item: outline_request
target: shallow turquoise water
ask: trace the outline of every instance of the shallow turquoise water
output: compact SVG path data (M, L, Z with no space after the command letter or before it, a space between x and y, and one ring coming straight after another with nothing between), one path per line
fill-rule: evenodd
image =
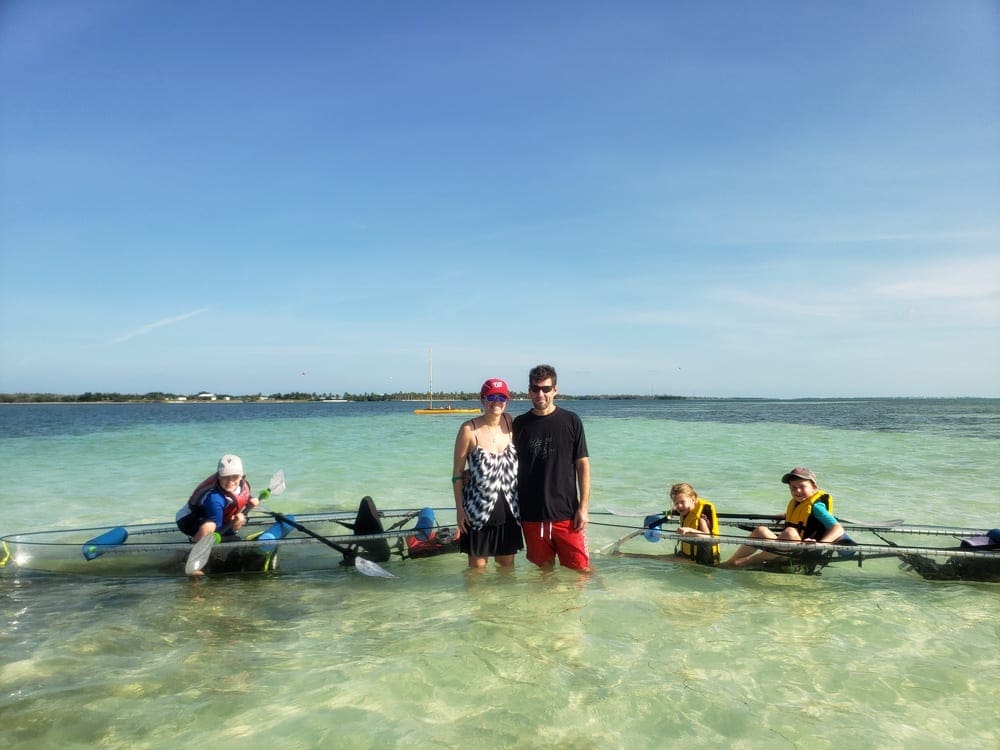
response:
M1000 584L927 582L885 560L828 570L819 578L685 568L645 559L600 558L589 580L562 569L545 576L520 559L513 573L468 574L459 555L395 564L390 582L341 571L317 574L148 580L47 579L4 572L0 580L0 742L6 747L171 747L243 740L255 747L494 747L653 748L674 741L706 742L728 747L997 747ZM0 532L167 520L223 452L239 452L256 486L281 467L289 490L271 505L293 513L352 506L367 493L383 508L449 504L451 448L460 417L416 417L402 404L10 406L0 408L0 455L7 487L0 501ZM796 463L814 467L842 515L867 518L905 517L910 522L1000 525L1000 401L873 400L832 402L572 402L587 426L594 473L594 506L654 513L665 505L665 487L688 480L725 511L780 512L786 501L779 475ZM621 529L593 524L590 535L593 548L615 539ZM628 519L594 516L600 523L629 523Z

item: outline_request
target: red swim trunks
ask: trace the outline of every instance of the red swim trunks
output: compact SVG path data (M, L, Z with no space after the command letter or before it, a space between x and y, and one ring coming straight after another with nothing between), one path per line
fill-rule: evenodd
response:
M551 565L557 557L562 566L577 570L587 570L590 566L586 535L584 531L573 530L573 520L542 522L522 521L522 527L524 535L527 559L536 565L543 566Z

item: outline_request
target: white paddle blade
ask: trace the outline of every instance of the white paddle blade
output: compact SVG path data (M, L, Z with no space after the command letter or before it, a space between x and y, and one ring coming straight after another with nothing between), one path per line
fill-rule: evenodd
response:
M206 564L211 554L213 546L215 542L215 534L209 534L195 543L188 556L185 567L185 575L191 575L201 571Z
M285 491L286 487L285 480L285 476L283 470L278 470L272 477L269 483L268 488L271 494L280 494Z
M377 564L371 561L361 557L356 557L354 561L354 567L363 574L368 576L386 578L394 578L397 577Z
M268 499L270 496L283 493L286 488L285 479L283 470L278 470L271 478L269 482L268 487L259 492L258 498L261 502Z
M273 495L279 495L285 491L285 469L280 469L271 477L271 481L267 483L267 489L261 491L259 496L261 500L266 500Z

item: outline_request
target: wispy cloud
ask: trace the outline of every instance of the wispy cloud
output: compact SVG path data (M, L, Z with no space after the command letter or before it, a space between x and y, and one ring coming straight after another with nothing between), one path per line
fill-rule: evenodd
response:
M166 318L146 325L134 331L125 334L113 340L112 343L121 343L136 337L147 334L158 328L174 324L191 318L206 312L209 308L206 307L190 312L179 315Z
M617 324L640 326L651 326L658 327L662 326L689 325L691 316L688 311L678 311L662 309L630 310L622 310L614 311L607 316L608 321Z
M1000 258L982 258L966 259L956 258L945 263L929 266L876 287L875 292L886 298L908 300L979 299L992 299L995 303L1000 297Z
M816 303L808 303L798 302L781 297L780 292L776 292L772 295L758 294L731 289L721 289L714 292L714 297L727 306L770 311L798 317L829 318L842 318L849 312L849 305L842 302L832 302L824 299Z
M863 244L893 242L948 243L953 245L957 243L995 243L1000 241L1000 231L993 227L983 227L975 229L962 231L893 232L873 232L869 234L841 235L832 235L823 237L818 240L814 237L802 237L799 241L804 244L814 242L845 244Z

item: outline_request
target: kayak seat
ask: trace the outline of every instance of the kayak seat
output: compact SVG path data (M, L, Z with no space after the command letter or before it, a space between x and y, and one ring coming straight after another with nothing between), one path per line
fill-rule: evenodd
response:
M381 519L373 500L370 496L365 496L360 502L355 522L351 528L355 534L360 535L382 534L384 530ZM389 544L385 538L358 541L357 545L366 552L363 556L374 562L385 562L389 560L391 555Z

